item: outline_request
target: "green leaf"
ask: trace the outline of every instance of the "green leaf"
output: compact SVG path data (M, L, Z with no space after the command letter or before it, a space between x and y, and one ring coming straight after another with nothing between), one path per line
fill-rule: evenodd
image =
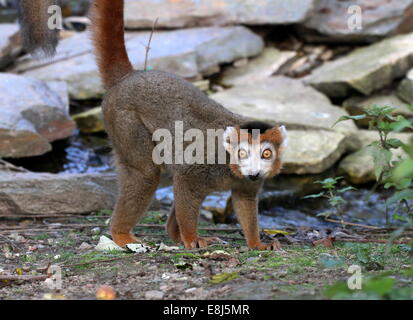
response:
M393 170L392 175L392 180L396 182L401 180L407 177L409 177L413 176L413 159L408 159L403 161Z
M213 275L209 281L209 283L216 284L217 284L233 280L239 277L239 274L236 272L232 272L230 273L224 273Z
M351 190L357 190L357 189L351 186L350 186L337 190L337 192L342 193L344 193Z
M321 192L317 194L308 195L303 197L303 199L319 198L324 196L326 194L323 192Z
M389 205L400 202L402 200L409 199L413 199L413 189L408 189L406 190L398 191L394 193L391 197L386 200L386 205Z
M347 116L342 116L334 123L332 127L333 127L340 122L350 120L361 120L366 118L367 116L364 114L362 115L349 116L345 115Z
M388 166L390 162L392 157L392 153L390 151L377 146L378 145L369 145L368 149L373 158L374 166L374 170L376 178L378 180L380 176L384 169Z

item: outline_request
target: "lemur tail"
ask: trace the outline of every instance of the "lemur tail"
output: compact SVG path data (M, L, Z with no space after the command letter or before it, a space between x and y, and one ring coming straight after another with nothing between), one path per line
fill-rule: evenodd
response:
M94 0L91 7L92 35L98 65L105 88L108 89L113 86L116 81L132 71L134 71L126 50L124 36L124 16L123 12L124 6L124 0ZM25 48L32 53L42 51L48 56L52 56L55 52L56 47L58 43L59 29L50 29L48 23L52 13L48 11L51 6L59 4L59 0L19 0L20 20L22 34Z
M47 56L51 56L55 53L55 49L58 43L59 31L57 28L49 28L49 15L48 11L51 6L58 4L58 0L19 0L19 20L21 27L21 32L25 49L29 52L33 53L37 53L42 50Z
M124 0L94 0L91 8L92 34L98 66L105 88L108 89L113 86L115 82L127 74L134 70L128 56L125 45L124 32Z

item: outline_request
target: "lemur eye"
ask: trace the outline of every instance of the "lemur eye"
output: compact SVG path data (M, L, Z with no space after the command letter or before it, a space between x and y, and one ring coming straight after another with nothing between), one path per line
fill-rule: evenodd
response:
M238 151L238 155L240 159L244 159L247 158L247 152L245 150L241 149Z
M265 149L267 150L264 150L262 154L262 158L267 159L271 158L272 154L272 151L269 149Z

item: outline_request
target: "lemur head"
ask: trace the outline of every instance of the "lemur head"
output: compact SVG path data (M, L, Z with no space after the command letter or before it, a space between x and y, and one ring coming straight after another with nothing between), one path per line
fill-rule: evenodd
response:
M284 126L279 126L273 127L263 122L255 121L257 122L249 122L237 127L227 127L223 136L223 143L226 150L231 155L230 167L233 174L241 178L246 178L250 180L268 179L274 176L280 172L282 163L281 164L283 149L287 146L288 141L287 136L287 132Z

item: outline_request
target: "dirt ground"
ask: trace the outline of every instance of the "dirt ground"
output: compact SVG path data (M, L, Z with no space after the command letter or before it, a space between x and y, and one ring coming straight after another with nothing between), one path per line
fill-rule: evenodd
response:
M113 251L103 252L94 250L102 234L108 236L108 211L89 216L55 219L21 219L17 221L0 221L0 276L26 276L27 280L0 280L0 299L96 299L96 292L103 285L110 286L116 293L116 299L317 299L340 298L385 298L397 296L402 291L405 297L413 296L413 279L411 269L411 248L405 244L365 243L334 241L333 245L322 243L316 246L309 243L291 243L292 236L287 244L283 235L277 235L284 248L280 251L256 251L246 248L242 235L233 225L223 227L235 229L230 232L218 230L217 226L202 222L201 226L205 228L211 227L212 231L201 230L201 233L218 236L227 241L226 245L216 245L205 249L185 250L182 246L177 250L140 253ZM360 295L364 289L354 294L343 286L351 275L348 271L350 265L360 265L363 278L375 279L384 273L394 281L394 285L384 293L373 289ZM148 246L155 248L162 242L169 246L175 245L168 240L163 229L159 227L137 227L135 231ZM50 289L45 281L46 271L49 265L59 266L62 278L61 289ZM165 220L165 212L153 212L141 223L160 226ZM380 287L385 282L379 280ZM396 287L397 295L392 295Z

